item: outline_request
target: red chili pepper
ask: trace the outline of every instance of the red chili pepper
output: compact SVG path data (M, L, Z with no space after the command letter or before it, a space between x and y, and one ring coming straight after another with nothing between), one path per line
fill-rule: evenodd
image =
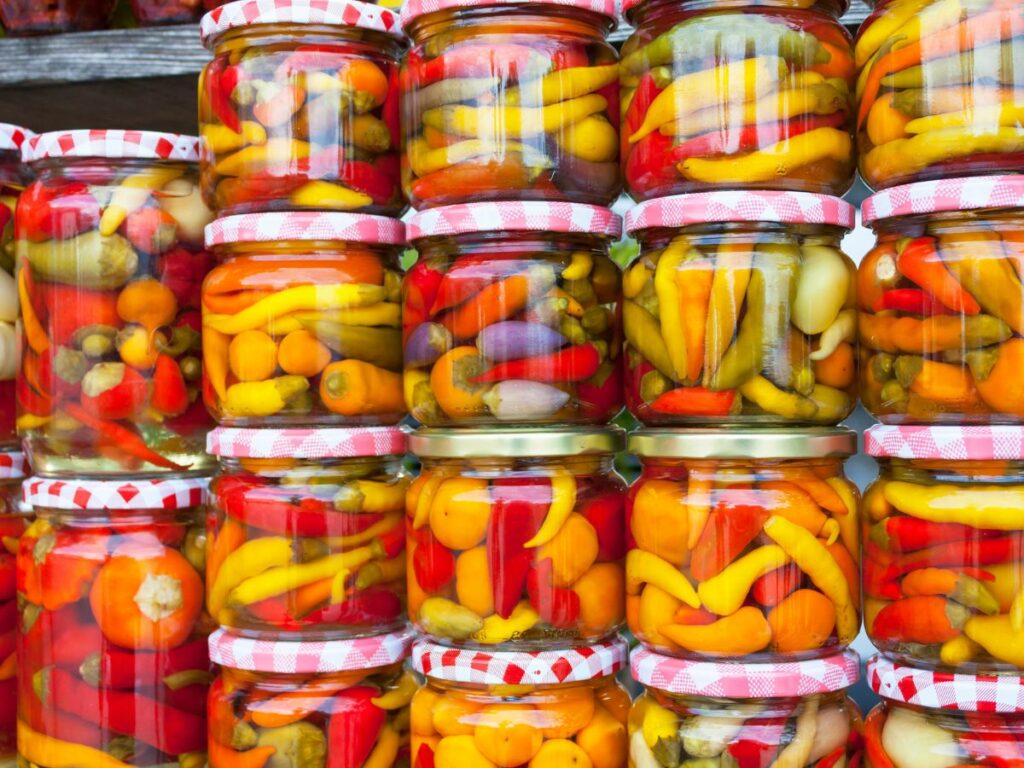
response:
M846 112L838 112L829 115L815 116L804 115L787 121L746 125L737 129L729 128L709 132L684 141L675 146L663 162L673 165L689 158L726 154L738 154L753 151L759 148L780 142L823 127L837 127L846 122Z
M15 386L17 402L20 409L30 414L43 417L52 415L54 408L54 400L52 396L43 393L32 388L24 376L19 376L16 380Z
M803 576L799 566L793 563L789 563L758 578L754 583L751 590L751 596L761 605L767 607L774 607L799 587Z
M897 255L897 268L899 272L953 311L969 315L978 315L982 309L977 301L969 292L965 290L958 280L947 268L938 252L935 238L924 236L909 241Z
M552 71L557 71L569 68L585 67L589 65L589 58L586 51L582 45L564 44L558 46L556 50L552 51L548 54L551 65Z
M846 746L845 744L838 747L830 753L821 759L816 763L815 768L832 768L837 764L839 760L845 756L846 752Z
M439 288L445 275L425 260L421 258L407 271L403 286L404 301L403 306L403 345L407 340L409 334L418 326L429 319L432 307L437 298Z
M225 513L244 525L274 534L307 537L346 536L360 533L380 521L380 516L375 514L335 512L332 502L314 498L298 498L286 488L275 488L253 484L243 479L232 480L225 478L218 483L217 493Z
M737 763L739 768L768 768L777 753L789 719L788 715L769 718L758 718L745 723L736 738L728 745L727 750Z
M523 259L485 253L460 256L441 277L435 290L434 300L428 304L430 315L434 315L463 303L474 297L484 288L494 282L524 271L529 267L529 263Z
M883 727L887 716L885 710L880 706L876 706L868 715L864 723L864 738L867 760L872 768L895 768L894 764L883 748L881 736Z
M645 117L651 105L663 89L659 87L652 72L648 70L641 76L625 114L623 135L627 137L635 133L642 125ZM671 138L668 145L671 146ZM634 146L639 146L640 142Z
M44 707L42 700L33 687L33 679L31 675L23 675L18 678L18 694L17 698L19 713L35 731L59 740L99 749L103 747L104 732L93 723L85 721L63 711L50 707Z
M363 590L350 596L342 603L329 605L314 611L303 618L303 624L342 624L356 626L372 627L391 622L404 613L401 600L394 592L384 587Z
M177 300L179 311L190 310L199 310L201 306L201 288L204 277L214 265L212 255L204 250L192 252L181 246L175 246L158 258L154 272L157 280L171 290ZM201 324L196 330L201 331Z
M736 391L732 390L715 391L700 387L680 387L664 393L652 402L649 407L653 412L661 414L705 416L726 416L730 414L735 403Z
M502 618L508 618L524 593L535 551L524 546L539 530L553 500L551 481L541 478L503 477L494 480L491 485L492 510L488 523L486 540L487 554L495 612Z
M413 571L417 582L423 590L429 593L435 593L443 589L454 579L455 571L455 556L428 531L426 536L417 542L412 557Z
M895 566L891 564L880 563L868 555L864 560L862 568L863 575L862 579L865 596L888 600L897 600L903 596Z
M187 387L181 370L177 362L167 354L158 354L152 378L152 393L150 399L150 406L164 416L173 417L183 414L189 406L189 399Z
M181 711L201 716L205 718L208 704L208 686L205 682L190 685L174 690L165 687L159 690L158 695L162 697L167 705Z
M763 506L735 503L728 492L717 502L692 553L690 566L693 576L699 581L704 581L718 574L742 552L760 533L768 514Z
M117 312L117 292L87 290L76 286L53 283L48 283L38 288L48 319L46 326L52 346L72 346L72 338L80 328L93 324L121 328L124 324Z
M15 213L15 229L17 238L37 242L42 242L53 239L62 240L68 239L95 228L98 224L101 214L100 203L91 193L87 184L76 182L43 184L37 181L29 186L21 195Z
M488 383L514 379L522 379L545 382L572 382L584 380L594 375L600 365L600 355L596 347L590 343L562 349L552 353L498 363L482 374L473 378L473 383Z
M666 160L672 149L672 138L655 132L646 136L631 147L624 149L625 157L624 174L630 189L651 197L660 189L674 183L680 177L674 165Z
M398 67L389 65L388 72L388 88L385 100L381 107L381 119L388 128L390 136L392 148L398 148L401 142L400 121L400 88Z
M892 567L896 570L895 576L901 576L914 570L927 567L977 567L1002 563L1012 559L1019 559L1022 554L1022 539L1017 534L987 539L972 539L947 542L898 557Z
M599 369L595 376L585 381L577 382L576 392L580 415L595 422L604 423L611 420L621 409L623 398L623 385L619 361L615 361L606 369ZM617 319L615 323L620 324L621 320ZM602 373L606 370L607 374Z
M335 697L329 720L327 732L327 759L326 768L360 768L368 757L386 720L386 712L373 704L372 699L380 695L380 691L370 686L356 686L341 692Z
M891 289L883 293L873 310L877 312L886 310L890 310L919 315L953 314L952 312L925 291L917 288L904 288L900 289Z
M77 602L86 595L97 573L107 560L109 549L109 536L81 533L71 528L45 534L33 543L23 542L21 551L28 555L18 559L18 588L29 602L43 607L49 612Z
M434 752L428 743L421 743L416 756L414 768L435 768Z
M584 501L580 507L579 512L593 527L597 534L599 546L597 561L602 562L621 560L626 555L624 502L621 494L613 492L604 492Z
M217 57L210 62L203 76L203 80L206 96L206 100L217 119L227 127L237 133L241 133L241 121L234 108L231 96L240 79L240 70L238 66L229 64L228 57Z
M508 43L474 44L464 44L448 50L440 55L420 64L414 75L418 85L422 87L438 81L453 78L498 76L506 80L514 80L529 71L531 63L539 70L542 63L547 63L539 53L524 45Z
M885 550L904 552L922 549L944 543L999 536L1001 532L993 531L988 532L961 524L933 522L909 516L897 516L887 518L871 527L870 540Z
M985 762L1000 761L996 764L1010 762L1020 762L1024 755L1019 742L1005 719L991 713L977 712L965 710L963 716L970 730L957 735L959 744L976 762Z
M174 462L155 452L147 446L140 436L119 424L97 418L79 405L74 403L66 403L62 406L68 415L80 422L88 428L97 432L129 456L165 469L180 471L186 470L192 465L184 465Z
M572 589L556 587L553 582L554 578L553 563L550 558L545 558L530 569L525 583L530 603L541 619L556 628L571 628L577 623L580 611L580 598Z
M4 605L15 596L17 589L16 569L15 556L3 551L0 555L0 601L4 601ZM2 611L0 611L0 627L9 625L3 622L2 617Z
M208 671L210 667L206 639L190 640L178 647L164 651L151 652L139 651L133 653L119 649L106 642L102 643L102 650L87 654L81 663L79 671L82 678L94 687L117 689L138 689L158 687L164 684L165 678L180 673L194 670Z
M533 170L526 167L518 154L506 154L501 160L486 162L465 161L434 172L413 181L410 191L410 197L413 202L427 200L442 201L449 197L472 198L484 195L494 196L496 191L501 191L507 196L509 192L528 188L533 178Z
M870 629L873 638L892 642L933 644L946 642L960 636L963 625L971 615L971 610L940 596L925 595L903 598L887 604L876 615Z

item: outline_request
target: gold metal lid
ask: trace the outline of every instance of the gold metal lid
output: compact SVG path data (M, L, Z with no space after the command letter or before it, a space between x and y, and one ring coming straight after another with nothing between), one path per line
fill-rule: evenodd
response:
M856 453L857 437L854 431L842 428L770 429L714 429L671 430L667 429L642 429L629 436L628 449L642 458L732 459L787 459L845 457Z
M419 429L409 437L409 450L417 456L427 458L520 458L570 456L589 454L608 454L623 450L625 446L625 432L619 428L567 427L500 429Z

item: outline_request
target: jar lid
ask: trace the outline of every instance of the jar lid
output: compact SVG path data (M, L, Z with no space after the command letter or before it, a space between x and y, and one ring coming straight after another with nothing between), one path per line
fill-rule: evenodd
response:
M16 480L24 478L27 473L27 461L24 453L17 451L10 451L8 452L0 452L0 480Z
M245 214L216 219L205 227L206 247L212 247L225 244L288 241L347 241L399 245L406 245L405 226L399 220L381 216L347 213L301 212Z
M581 682L614 675L625 666L627 655L627 644L617 636L597 644L550 651L486 651L456 648L420 641L413 646L411 660L413 669L428 677L450 682L483 685L553 685Z
M594 234L618 239L622 231L622 218L607 208L567 202L524 201L520 202L495 202L462 204L429 209L414 214L408 222L407 233L410 241L433 236L447 236L485 232L542 232Z
M468 457L501 458L572 456L587 454L606 454L621 451L625 446L625 432L615 427L603 428L584 428L469 429L419 429L409 436L409 450L417 456L425 458L457 458Z
M406 0L401 10L401 23L407 27L415 18L435 12L465 8L504 6L512 8L521 8L525 5L519 0ZM533 0L532 4L555 6L564 6L588 11L605 16L614 24L616 23L615 0Z
M641 647L632 652L630 665L633 678L643 685L676 694L686 695L743 699L797 697L843 690L853 685L859 678L860 661L858 655L852 650L824 658L797 662L759 663L699 661L663 656Z
M404 455L407 450L407 433L398 427L279 429L249 429L218 427L207 434L207 452L218 457L275 459L279 458L320 459Z
M199 162L199 137L178 134L147 131L104 129L87 130L83 129L45 133L31 137L22 146L22 160L26 163L53 158L95 158L167 160L187 162Z
M876 425L866 430L864 440L865 452L872 457L887 458L973 461L978 460L1024 460L1024 427L1005 425L949 426L914 426Z
M1024 207L1024 175L996 175L975 177L942 179L920 182L898 186L878 192L865 200L862 207L862 219L865 226L884 219L921 214L985 209L1016 208Z
M16 125L5 123L0 123L0 151L19 151L25 141L35 136L35 133L25 128Z
M219 628L209 638L209 653L211 662L221 666L248 671L290 674L314 674L379 668L402 662L407 658L413 635L408 629L388 634L334 641L293 641L259 640L234 636Z
M176 478L145 480L69 480L50 478L32 477L22 485L22 500L33 507L63 510L172 510L198 507L206 503L208 478Z
M221 6L204 15L200 23L200 40L208 48L220 34L236 28L255 25L286 24L304 24L354 27L386 33L398 38L403 37L398 17L392 10L356 0L238 0Z
M646 0L623 0L622 5L622 10L623 16L636 25L634 20L630 18L633 11L648 1ZM850 0L837 0L835 10L831 11L837 20L841 17L848 11L850 4ZM779 8L784 9L789 9L795 5L779 3L777 4L768 2L760 4L770 6L774 5ZM873 8L875 0L865 0L865 4ZM814 3L802 4L798 7L803 8L818 4L815 1ZM737 4L731 7L736 8L742 7Z
M626 213L626 230L631 235L642 230L667 227L676 228L709 223L755 222L832 225L851 230L855 225L855 208L838 197L811 193L778 191L717 191L673 196L642 202Z
M669 429L641 429L629 435L628 450L642 457L696 459L784 459L846 457L856 453L857 440L855 432L844 428L809 428L772 430L750 429L689 429L684 431Z
M1004 713L1024 713L1024 678L1016 675L977 675L936 671L903 665L878 655L867 662L867 680L871 689L883 698L927 708Z

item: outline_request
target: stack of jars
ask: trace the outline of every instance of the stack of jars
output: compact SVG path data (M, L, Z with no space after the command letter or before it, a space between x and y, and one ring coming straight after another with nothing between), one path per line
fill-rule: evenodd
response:
M391 766L410 763L410 702L418 682L403 666L412 641L406 626L405 433L397 425L406 415L402 382L402 307L400 255L405 243L399 157L399 60L403 45L397 18L391 11L349 0L240 1L221 6L203 18L200 34L213 55L200 80L201 179L203 196L218 216L205 233L216 264L201 287L206 403L218 424L207 445L219 461L207 524L207 610L220 629L210 639L211 660L222 667L210 693L208 746L210 768Z

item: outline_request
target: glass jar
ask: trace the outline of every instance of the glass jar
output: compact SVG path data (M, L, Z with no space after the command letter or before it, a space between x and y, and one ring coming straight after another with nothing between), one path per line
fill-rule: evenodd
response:
M1015 633L1019 615L1024 615L1024 449L1024 428L1007 426L874 426L865 433L865 451L879 462L879 478L865 491L863 588L866 632L877 647L899 661L920 666L963 669L973 673L1019 673L1024 667L1024 647Z
M423 469L406 496L409 615L419 631L442 644L499 649L546 649L599 640L617 631L624 622L623 558L625 553L623 501L626 485L614 468L614 454L624 447L623 433L616 429L547 429L507 430L420 430L410 437L409 449L421 460Z
M854 224L854 208L837 198L800 193L714 192L644 202L626 214L627 230L640 241L640 254L623 275L626 407L643 423L656 426L838 424L853 410L856 400L854 340L856 335L855 265L840 249L840 240Z
M406 274L403 285L404 358L406 403L413 417L428 426L525 425L562 423L605 424L619 412L622 404L620 306L621 274L609 257L609 245L621 232L621 219L603 207L526 202L453 206L416 214L409 223L409 239L419 252L419 260Z
M395 219L357 214L298 212L237 216L218 219L208 229L207 243L219 261L203 284L203 324L207 406L219 423L234 426L394 425L406 414L402 387L401 274L398 258L405 241L403 224Z
M615 4L609 0L541 0L533 5L503 0L408 0L402 7L402 23L413 44L402 69L403 154L403 186L414 209L491 200L539 200L611 205L620 193L618 55L606 38L615 25Z
M531 766L535 768L566 768L570 766L592 766L596 768L627 768L626 720L629 707L629 695L614 677L625 665L626 645L619 637L600 644L529 653L459 651L421 641L413 646L412 667L427 679L413 698L411 706L411 749L414 768L468 768L472 766Z
M84 481L32 478L24 482L23 497L38 517L21 538L17 560L18 601L21 607L18 642L18 762L53 768L74 764L117 765L187 764L206 749L206 698L211 675L206 639L212 625L203 608L205 479L195 478L122 481Z
M854 181L855 161L852 133L855 72L851 36L838 21L848 4L846 0L772 0L751 4L734 0L626 0L623 11L637 29L622 48L621 102L623 106L622 151L627 190L637 201L709 189L779 189L843 195Z
M904 666L882 656L876 656L867 663L867 678L871 687L883 700L871 710L864 722L864 749L867 765L876 768L949 768L954 765L971 766L995 765L1020 759L1020 738L1024 730L1024 684L1016 676L976 677L966 674L950 675Z
M224 627L237 636L275 639L285 633L293 640L334 640L398 630L405 624L406 563L403 512L409 479L401 464L406 448L406 434L398 428L257 430L219 428L210 433L209 450L220 459L221 471L211 483L211 506L207 529L208 612Z
M14 766L17 750L16 740L17 722L17 659L18 617L16 559L20 538L28 526L31 518L20 507L22 481L25 475L26 464L22 452L0 452L0 764Z
M874 248L861 262L858 274L861 397L865 408L884 423L1024 422L1024 400L1019 379L1024 359L1024 177L991 176L918 183L887 190L868 198L863 207L863 221L873 227L878 237Z
M719 765L740 768L765 768L772 765L831 767L859 766L861 758L861 714L846 692L859 678L859 657L852 651L814 661L773 664L750 664L699 662L662 656L640 647L632 653L631 670L635 679L646 689L632 704L628 721L630 765L636 768L672 768L684 764ZM873 768L885 768L884 764L868 763Z
M111 0L0 0L0 19L7 34L14 36L46 34L102 29L106 27L111 19L115 3Z
M398 62L403 48L400 25L394 12L354 0L337 3L291 0L267 5L263 0L245 0L208 13L201 22L201 38L215 56L200 75L199 122L203 145L202 188L205 200L219 215L274 210L314 209L400 216L405 207L400 187Z
M856 434L848 429L822 428L804 430L641 430L630 435L629 450L640 457L642 469L627 498L627 529L631 544L626 559L627 614L632 632L645 644L665 655L696 658L725 657L763 662L827 656L848 647L860 629L859 568L859 493L843 473L843 461L856 452Z
M219 630L210 637L211 659L221 666L220 674L211 687L209 701L208 759L210 768L236 768L241 765L358 768L409 765L409 704L419 685L414 673L401 669L412 639L408 633L381 634L356 640L340 640L312 644L284 641L259 641L236 637Z
M35 134L18 126L0 122L0 447L18 448L19 444L15 428L15 402L18 344L17 340L18 290L15 278L15 245L14 220L17 201L29 180L27 168L21 163L21 145Z
M213 260L203 247L203 229L212 216L198 194L196 183L198 143L194 137L149 132L84 130L38 135L25 145L24 156L37 178L19 199L15 224L18 252L18 286L21 297L21 366L17 384L18 423L33 469L41 475L112 476L128 472L139 474L202 472L212 464L203 451L209 419L201 398L200 285Z
M861 176L868 185L877 189L915 181L982 174L1019 172L1024 154L1024 133L1018 130L1015 89L1024 87L1024 52L1017 38L1024 32L1024 25L1013 2L979 3L938 0L877 0L873 12L860 27L855 49L859 74L856 92L858 103L857 129Z
M197 21L202 11L200 0L131 0L132 13L141 26L147 26L171 24L183 24Z

